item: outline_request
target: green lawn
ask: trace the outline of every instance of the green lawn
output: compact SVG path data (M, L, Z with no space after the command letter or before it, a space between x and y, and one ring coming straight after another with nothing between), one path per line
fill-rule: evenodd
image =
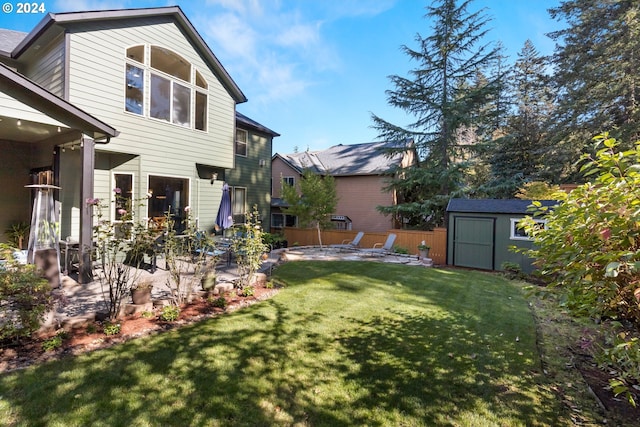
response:
M286 286L277 296L246 309L163 334L133 341L105 350L0 376L0 423L11 425L84 426L239 426L303 425L315 426L431 426L436 425L501 426L570 425L561 415L560 403L547 389L536 347L535 321L519 288L499 276L470 271L429 269L371 262L300 262L284 264L275 273L275 280Z

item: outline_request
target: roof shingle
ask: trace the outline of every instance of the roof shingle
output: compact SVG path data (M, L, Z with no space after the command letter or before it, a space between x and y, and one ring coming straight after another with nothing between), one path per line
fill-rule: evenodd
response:
M286 161L301 172L306 169L310 169L315 173L324 175L329 174L335 176L370 175L377 175L387 173L400 166L404 156L404 152L390 152L388 151L405 147L408 152L411 148L411 143L407 141L386 141L347 145L337 145L321 151L310 151L279 155Z

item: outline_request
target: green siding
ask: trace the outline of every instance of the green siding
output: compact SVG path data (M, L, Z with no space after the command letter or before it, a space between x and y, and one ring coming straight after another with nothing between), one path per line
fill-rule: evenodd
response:
M256 133L248 129L244 129L248 131L248 137L247 156L236 156L235 168L226 172L226 177L227 183L231 186L243 187L247 188L247 212L252 211L254 205L257 205L260 213L263 229L270 230L271 179L271 171L272 137ZM264 160L264 166L260 166L260 160Z
M520 214L495 214L450 212L449 217L447 258L449 263L453 265L477 268L501 270L503 262L512 262L521 266L523 272L529 273L534 270L533 260L525 255L514 252L509 248L513 246L528 249L533 247L533 242L526 240L513 240L510 236L511 218L521 218L525 216ZM488 241L488 227L482 225L488 221L494 221L493 244L491 248L484 242ZM488 258L493 256L493 264L489 263Z
M65 54L64 35L56 36L47 46L39 48L37 54L34 54L23 71L26 76L44 88L58 96L64 99L64 68Z
M158 175L189 179L189 202L193 216L198 219L201 228L212 229L221 195L220 183L210 184L208 179L200 179L197 174L196 162L222 168L233 168L233 144L235 120L235 102L199 54L174 23L168 19L144 19L127 21L127 26L115 25L107 21L77 24L69 26L69 101L117 129L121 133L107 145L100 145L97 149L107 152L128 154L137 158L135 164L108 164L105 169L100 169L97 158L95 190L96 197L111 197L112 177L114 171L134 172L134 191L137 197L146 194L150 175ZM204 132L125 112L124 101L125 52L128 47L139 44L156 45L173 50L192 63L204 77L209 85L208 112L208 131ZM140 206L139 218L147 217L146 206ZM149 90L147 78L145 90L147 94Z

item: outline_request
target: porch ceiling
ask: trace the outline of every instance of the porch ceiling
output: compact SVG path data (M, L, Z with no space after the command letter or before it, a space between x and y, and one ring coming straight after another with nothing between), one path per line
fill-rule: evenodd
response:
M117 136L118 132L112 127L61 98L53 94L0 62L0 92L10 105L0 105L0 116L3 120L0 124L0 132L4 129L7 133L0 133L0 138L21 141L35 142L55 138L59 127L62 134L65 127L79 131L93 138L98 142L106 143L112 137ZM29 116L20 118L15 117L16 109ZM60 142L65 142L63 137Z
M74 140L79 138L80 132L63 126L59 126L21 119L18 125L18 119L0 114L0 140L6 140L20 142L34 143L54 139L61 143Z

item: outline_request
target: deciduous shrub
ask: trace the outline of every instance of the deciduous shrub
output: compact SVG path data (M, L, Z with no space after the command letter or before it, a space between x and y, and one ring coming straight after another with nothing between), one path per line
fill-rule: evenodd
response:
M42 346L43 350L48 351L52 351L62 346L63 342L69 337L66 331L61 331L52 337L43 341Z
M163 307L163 308L160 315L160 319L164 321L171 322L177 320L179 316L180 311L179 307L178 307L174 305L167 305Z
M525 230L534 238L537 248L528 253L538 259L542 274L553 277L553 283L568 290L567 306L575 311L599 318L626 319L640 325L640 142L631 150L621 152L616 150L618 142L605 134L596 138L596 155L583 157L585 162L581 169L586 176L595 177L594 181L580 186L565 196L561 203L550 211L535 202L537 212L546 214L547 225L544 229L529 220Z
M580 186L564 197L563 201L551 211L547 212L539 203L535 203L538 213L546 213L547 225L545 229L539 227L529 218L525 229L534 239L538 248L527 252L538 259L542 274L552 278L552 285L562 288L566 297L566 306L575 313L596 318L623 320L625 324L634 324L636 332L640 326L640 141L630 150L620 152L618 142L604 134L596 137L595 155L582 157L585 162L581 169L586 176L595 178L592 182ZM625 393L631 398L630 387L640 383L638 340L631 335L622 334L602 352L611 370L615 371L617 378L610 383L616 394Z
M45 315L52 307L51 289L46 279L42 278L33 265L22 265L11 262L0 268L0 340L12 340L24 337L28 337L38 330Z

